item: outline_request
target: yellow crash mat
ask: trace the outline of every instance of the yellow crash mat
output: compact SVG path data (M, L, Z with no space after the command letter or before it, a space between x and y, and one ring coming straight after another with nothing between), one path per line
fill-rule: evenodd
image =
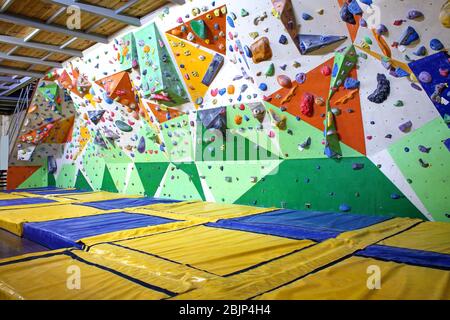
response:
M114 269L138 279L143 282L152 284L178 294L190 291L201 287L211 279L217 276L185 265L133 250L125 248L115 244L101 244L90 249L88 253L84 253L83 258L93 263L98 264Z
M123 194L106 192L102 191L98 191L100 192L82 193L78 193L67 195L58 195L53 197L55 198L72 200L80 202L87 202L100 201L117 199L122 198L138 198L142 196L132 196Z
M90 207L70 204L63 204L57 203L56 205L41 207L25 208L14 210L8 210L0 211L0 227L13 233L20 236L22 235L22 227L25 222L38 222L62 219L80 217L104 213L105 211Z
M223 276L250 268L256 265L279 257L314 244L311 240L293 240L284 238L239 231L214 228L203 226L196 226L190 228L129 240L118 242L121 246L147 253L187 265L218 275Z
M147 210L176 214L179 219L199 218L203 219L207 219L207 221L212 222L222 219L226 219L250 215L273 211L278 209L274 208L263 208L247 206L243 205L227 204L193 201L186 201L188 202L172 203L160 203L134 209L133 212L144 212Z
M450 272L446 271L377 260L359 257L352 257L332 266L287 285L257 297L257 299L283 299L296 300L319 299L345 299L349 300L358 299L412 300L441 299L450 299ZM373 276L373 272L367 273L370 266L380 267L380 289L372 289L374 282L368 277Z
M26 196L18 194L12 193L0 193L0 200L8 200L17 199L26 198Z
M147 285L129 276L125 276L119 272L105 267L92 264L83 259L83 251L56 251L33 255L20 256L14 259L0 260L0 299L29 299L52 300L83 299L160 299L170 297L165 291L157 287Z
M413 228L393 237L383 241L380 244L397 247L420 250L437 252L439 253L450 254L450 223L440 222L425 222L418 225Z
M83 244L87 247L102 243L108 243L123 240L131 239L139 237L147 236L159 233L164 232L180 229L197 225L203 224L203 221L180 221L176 222L137 228L133 229L122 230L103 234L77 240L78 242ZM161 216L165 215L152 214L151 212L148 212L149 215Z

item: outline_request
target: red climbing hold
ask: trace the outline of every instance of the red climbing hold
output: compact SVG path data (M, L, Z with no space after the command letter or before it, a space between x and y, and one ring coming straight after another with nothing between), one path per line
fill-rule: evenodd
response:
M312 94L308 93L304 93L303 97L302 98L300 107L301 109L302 114L310 117L313 115L314 108L313 110L314 102L314 97Z

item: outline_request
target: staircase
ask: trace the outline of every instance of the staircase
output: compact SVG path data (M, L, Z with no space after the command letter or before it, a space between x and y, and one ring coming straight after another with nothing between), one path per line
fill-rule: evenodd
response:
M34 82L21 90L20 96L11 118L10 124L5 136L0 136L0 190L6 190L8 177L8 164L16 145L22 127L32 98L36 89L36 83Z
M6 190L7 186L7 170L0 170L0 191Z

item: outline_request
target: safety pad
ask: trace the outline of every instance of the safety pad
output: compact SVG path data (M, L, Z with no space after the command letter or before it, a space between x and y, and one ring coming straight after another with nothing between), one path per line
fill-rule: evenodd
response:
M352 257L315 273L302 277L296 281L261 295L256 299L278 299L311 300L315 299L326 300L338 300L342 299L353 300L361 299L386 300L425 300L450 299L450 273L446 271L382 261L360 257ZM376 275L374 271L379 271L380 279L380 289L374 288Z
M206 222L214 222L220 219L223 219L239 217L272 211L276 210L276 208L261 208L242 205L216 203L196 201L187 201L185 202L167 204L156 204L144 207L133 209L133 212L154 212L159 211L163 213L173 214L180 219L184 220L193 219L202 219Z
M160 233L183 229L190 227L204 224L204 221L190 220L188 221L181 221L138 228L133 229L121 230L85 238L80 239L79 243L83 244L85 250L89 250L90 247L100 244L105 243L109 243L148 236ZM162 214L160 215L156 214L155 216L168 219L175 220L172 215L168 215Z
M256 266L315 244L311 240L294 240L239 231L213 228L202 226L196 226L182 230L158 234L152 236L117 242L122 248L127 248L193 267L199 270L222 276L227 276L248 270Z
M128 274L97 264L87 261L84 257L87 253L80 251L60 250L38 254L33 254L17 257L13 259L0 260L0 300L10 299L51 300L69 300L73 299L110 300L124 299L129 300L151 300L168 298L174 295L172 292L141 281Z
M214 275L188 266L134 250L122 247L116 244L101 244L90 249L88 254L84 256L85 259L95 263L103 265L115 270L119 270L124 273L131 275L146 283L150 283L157 286L178 294L188 292L200 288L206 283L211 280L218 277Z
M99 214L105 211L89 207L69 204L57 204L50 206L42 207L24 208L12 210L0 210L0 227L17 235L21 236L23 233L23 224L29 222L38 222L62 219L80 217Z
M13 207L30 205L41 204L53 203L57 201L49 199L43 198L29 198L25 197L23 198L4 200L0 200L0 207L6 207L13 206Z
M12 193L0 193L0 201L3 200L21 199L26 198L26 196L24 195Z
M207 299L231 299L236 300L251 299L270 291L284 286L310 274L314 273L349 257L359 250L363 249L384 239L399 233L421 222L419 219L406 219L394 218L369 227L352 231L341 233L338 237L321 242L299 251L259 266L247 272L236 274L230 277L213 279L201 288L175 297L174 299L184 300Z
M23 237L52 249L68 248L73 247L81 248L84 246L78 240L85 238L116 231L169 223L177 221L148 215L123 212L116 213L104 214L92 216L76 218L57 220L45 222L27 223L23 225Z
M102 201L116 199L120 199L124 197L123 194L108 192L102 191L97 192L83 193L78 194L62 195L55 196L55 198L57 198L77 201L82 202L87 202ZM126 196L129 198L138 198L141 196Z
M80 203L80 205L87 206L99 209L106 210L122 209L127 208L137 207L161 203L173 203L180 202L177 200L157 198L122 198L120 199L90 202Z
M379 260L388 261L413 265L446 270L450 270L450 254L445 254L419 250L393 247L380 245L372 245L363 250L357 252L357 256L372 258Z
M298 211L286 209L244 217L219 221L215 223L208 224L208 226L222 228L247 231L284 237L295 239L308 239L316 241L323 241L327 239L334 238L342 232L355 230L363 228L388 220L388 217L381 217L350 214L313 212Z
M413 228L381 242L379 244L401 248L405 248L449 254L450 254L450 224L443 222L423 222Z

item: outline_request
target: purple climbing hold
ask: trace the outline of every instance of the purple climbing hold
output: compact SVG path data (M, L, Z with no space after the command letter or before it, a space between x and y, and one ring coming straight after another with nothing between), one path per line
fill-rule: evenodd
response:
M379 24L376 29L376 32L378 35L382 35L387 33L388 31L387 27L383 24Z
M306 74L304 73L298 73L295 78L296 82L300 83L298 84L303 84L306 80Z
M364 163L353 163L352 165L352 169L355 170L360 170L364 168Z
M423 71L419 74L418 79L423 83L430 83L432 81L432 77L430 73L426 71Z
M137 148L138 152L142 154L143 153L145 152L146 146L145 138L142 136L139 141Z
M422 145L419 145L418 148L420 152L425 153L429 153L431 151L431 147L428 148Z
M422 91L422 88L418 85L415 83L411 83L411 87L419 91Z
M347 1L345 2L341 9L340 14L341 19L345 22L350 24L355 25L356 23L356 21L354 15L350 12Z
M401 198L401 196L395 193L394 193L390 195L391 199L396 200Z
M424 16L423 13L417 10L410 10L407 15L407 18L411 20L417 19L422 17Z
M413 125L411 121L408 121L404 123L399 126L399 130L403 132L403 133L407 133L411 130L412 126Z
M368 26L367 21L363 18L361 18L360 21L360 26L365 28L366 27Z
M377 88L368 98L368 100L374 103L380 104L387 100L388 97L390 93L390 83L389 81L384 74L379 74L378 73L377 78L378 83Z

